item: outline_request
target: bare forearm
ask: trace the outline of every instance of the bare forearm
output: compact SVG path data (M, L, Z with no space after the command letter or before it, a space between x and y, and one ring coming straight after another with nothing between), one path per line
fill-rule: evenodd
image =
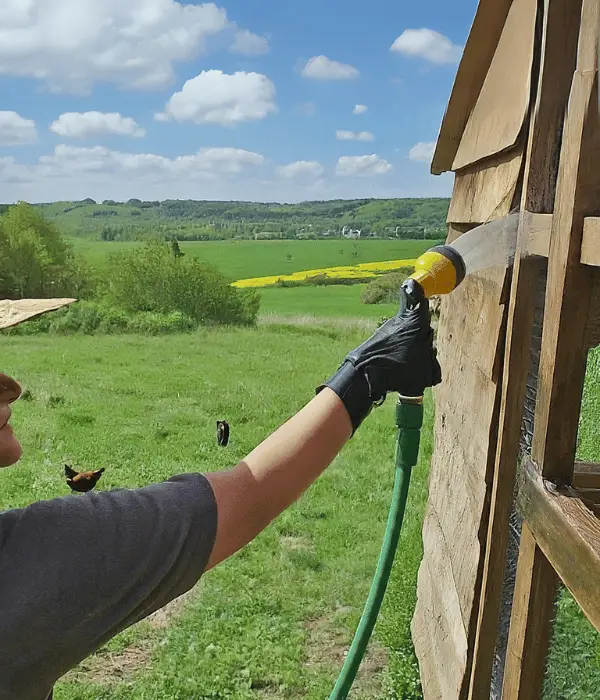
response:
M216 497L219 514L217 537L208 568L214 566L249 542L308 488L332 461L349 438L352 430L349 417L340 399L329 389L324 389L319 395L257 447L236 467L230 471L207 474Z

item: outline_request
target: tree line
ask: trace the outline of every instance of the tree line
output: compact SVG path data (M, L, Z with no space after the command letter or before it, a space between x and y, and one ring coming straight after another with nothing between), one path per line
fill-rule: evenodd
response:
M65 233L110 241L135 240L171 233L181 240L207 240L245 238L281 238L285 239L339 237L345 229L361 230L362 235L373 234L379 237L411 239L438 239L445 236L445 224L449 200L440 198L414 199L369 199L320 201L291 204L183 200L145 201L134 199L121 203L111 200L100 202L88 199L77 202L58 202L38 205L45 216L57 223Z

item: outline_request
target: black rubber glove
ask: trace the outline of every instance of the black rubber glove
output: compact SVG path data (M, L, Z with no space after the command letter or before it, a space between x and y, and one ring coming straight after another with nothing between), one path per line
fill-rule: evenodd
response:
M397 315L383 324L369 339L349 354L335 375L317 389L317 393L327 386L340 397L350 416L354 433L374 405L382 404L388 392L395 391L406 397L421 397L426 387L441 383L441 371L433 344L433 333L430 323L429 305L419 284L409 278L401 287L401 307Z

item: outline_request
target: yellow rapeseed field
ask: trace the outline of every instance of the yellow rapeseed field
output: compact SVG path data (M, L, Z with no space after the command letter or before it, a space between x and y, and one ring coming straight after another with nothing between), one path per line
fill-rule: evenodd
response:
M362 263L351 266L340 266L302 271L284 275L274 275L262 277L244 279L231 283L237 288L261 288L274 286L281 282L302 282L317 277L352 279L368 281L378 275L383 274L403 268L413 267L416 261L411 259L378 262Z

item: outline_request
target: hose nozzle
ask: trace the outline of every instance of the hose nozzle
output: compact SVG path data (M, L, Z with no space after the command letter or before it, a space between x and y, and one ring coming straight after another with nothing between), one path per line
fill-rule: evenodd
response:
M415 264L415 272L410 276L422 287L425 297L429 298L433 296L450 293L463 281L466 273L465 263L461 255L453 247L446 245L440 245L432 248L419 257Z

